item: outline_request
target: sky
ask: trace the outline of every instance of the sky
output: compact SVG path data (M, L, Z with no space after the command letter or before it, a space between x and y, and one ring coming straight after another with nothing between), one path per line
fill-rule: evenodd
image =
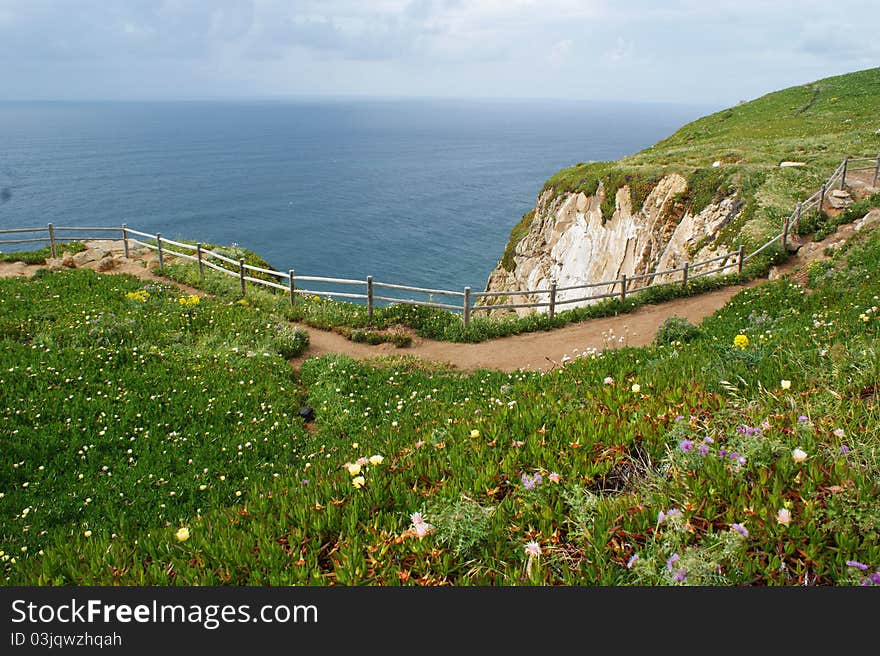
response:
M0 0L0 100L118 100L279 99L317 96L425 97L645 101L729 105L792 85L880 65L880 13L875 0L686 0L664 2L639 0Z

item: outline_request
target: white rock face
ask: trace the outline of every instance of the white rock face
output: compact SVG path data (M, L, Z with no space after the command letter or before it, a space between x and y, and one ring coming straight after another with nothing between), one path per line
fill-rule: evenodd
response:
M625 186L616 191L614 215L603 223L601 209L605 191L601 185L594 196L570 193L554 198L552 191L545 191L538 199L529 233L516 245L513 271L507 271L499 264L489 277L486 291L546 290L554 279L558 286L557 305L560 310L586 305L583 297L612 291L611 285L590 289L564 289L573 286L619 279L622 273L629 277L679 267L686 261L696 261L728 253L724 248L713 249L713 243L719 232L739 211L741 204L734 196L710 205L696 215L687 214L674 198L687 189L686 180L677 173L663 177L646 199L641 210L633 211L629 186ZM548 294L524 294L500 299L495 304L515 304L548 301ZM681 272L656 277L654 284L681 280ZM651 280L634 281L630 288L643 286ZM517 309L518 314L528 314L533 309ZM701 270L717 267L721 263L714 263ZM689 255L697 247L699 252Z

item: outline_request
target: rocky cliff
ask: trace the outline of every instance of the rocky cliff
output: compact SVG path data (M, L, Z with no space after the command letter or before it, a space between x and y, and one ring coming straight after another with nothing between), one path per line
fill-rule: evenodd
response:
M603 218L606 190L600 182L595 194L575 193L556 194L551 187L539 195L526 235L515 244L513 257L502 260L489 277L485 291L545 290L553 280L559 288L617 279L624 273L629 277L679 267L686 261L693 262L728 253L727 246L715 243L720 230L737 215L743 205L735 194L710 204L696 213L691 213L680 200L687 188L687 180L679 174L668 174L661 178L646 197L641 207L634 207L630 187L624 184L615 191L613 215ZM505 297L486 304L546 302L547 294ZM563 290L557 294L557 303L611 290L606 288L598 290ZM678 272L650 280L634 281L632 288L681 280L682 273ZM591 301L578 301L559 307L567 309L583 305ZM518 309L522 315L532 309ZM716 263L701 270L717 267Z

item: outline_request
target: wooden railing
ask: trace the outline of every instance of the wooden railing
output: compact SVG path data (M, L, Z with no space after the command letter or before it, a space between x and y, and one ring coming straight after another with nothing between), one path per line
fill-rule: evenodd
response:
M254 266L208 249L201 243L193 245L133 229L124 224L119 227L69 227L50 224L46 227L0 230L1 235L47 232L47 237L2 239L0 244L49 243L51 256L57 257L59 243L89 239L83 234L117 232L123 243L125 257L130 257L130 244L134 243L157 252L160 267L164 267L166 256L197 262L201 276L206 267L239 279L242 296L247 293L247 282L287 292L291 304L295 304L297 296L313 296L365 301L370 320L378 303L432 307L462 313L464 325L468 327L473 312L528 308L546 308L551 319L561 306L618 297L624 302L627 296L648 289L659 277L676 276L684 287L691 280L732 269L741 274L746 263L765 250L778 243L784 250L789 235L797 226L802 216L812 209L822 209L827 195L836 187L844 189L848 172L873 169L872 185L876 187L880 170L880 153L877 158L844 159L817 192L797 205L791 215L784 220L782 231L747 255L743 244L735 251L696 262L686 262L680 267L631 276L624 274L616 279L563 287L551 282L546 289L472 292L469 286L460 291L428 288L375 281L372 276L355 279L297 275L292 269L285 272ZM515 297L539 296L547 300L533 302L497 304L474 304L479 299ZM357 292L304 288L303 282L358 288ZM401 298L402 294L376 293L376 289L427 295L427 300ZM559 298L559 294L577 290L595 290L599 292L571 298ZM261 274L273 279L258 278L251 274ZM77 237L58 235L77 232ZM444 303L434 300L444 296ZM718 266L705 268L720 261ZM868 161L869 166L858 166Z

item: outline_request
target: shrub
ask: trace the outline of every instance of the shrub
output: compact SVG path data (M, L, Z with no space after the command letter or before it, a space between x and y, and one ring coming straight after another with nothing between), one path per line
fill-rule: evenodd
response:
M307 349L309 342L309 336L307 332L298 327L294 328L286 324L279 323L274 326L275 331L272 339L274 348L278 354L287 359L299 356Z
M671 316L660 326L654 340L656 345L669 345L679 343L683 344L688 343L700 337L702 333L699 327L692 325L686 318L678 316Z

